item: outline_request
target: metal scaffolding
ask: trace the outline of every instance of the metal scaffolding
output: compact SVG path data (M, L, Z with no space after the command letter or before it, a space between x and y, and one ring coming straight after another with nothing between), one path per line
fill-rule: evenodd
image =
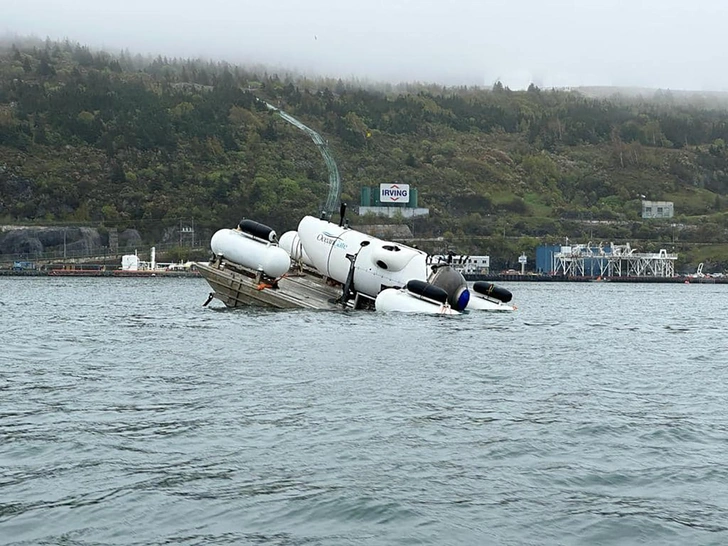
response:
M600 243L596 248L591 242L585 245L581 244L561 247L561 251L554 254L554 270L556 275L580 277L588 276L611 277L674 277L677 254L670 254L663 248L657 253L637 253L629 244L604 246Z

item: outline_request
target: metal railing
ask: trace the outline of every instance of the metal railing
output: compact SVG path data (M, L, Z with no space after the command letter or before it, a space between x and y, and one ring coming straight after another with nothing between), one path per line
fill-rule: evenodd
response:
M112 251L109 247L103 246L93 247L86 250L72 250L56 249L49 251L25 253L7 254L0 253L0 264L11 264L15 262L32 262L38 265L67 262L72 263L82 261L97 261L118 260L121 266L121 256L135 254L146 256L150 254L152 246L156 249L157 254L167 251L180 249L186 251L205 251L204 247L182 247L177 243L162 243L149 246L131 245L118 248Z

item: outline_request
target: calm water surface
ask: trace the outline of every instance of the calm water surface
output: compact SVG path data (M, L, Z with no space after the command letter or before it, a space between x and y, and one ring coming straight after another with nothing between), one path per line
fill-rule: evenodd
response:
M728 544L728 341L726 285L662 285L513 283L517 313L444 317L389 315L361 312L277 312L226 310L217 301L203 308L209 289L203 279L0 278L0 544L127 545L196 544L354 545Z

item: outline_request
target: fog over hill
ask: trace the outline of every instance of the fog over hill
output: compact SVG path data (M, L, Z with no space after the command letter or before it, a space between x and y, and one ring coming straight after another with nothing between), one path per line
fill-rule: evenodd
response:
M600 99L613 98L641 99L646 100L657 99L662 100L671 99L678 102L689 103L707 103L717 106L728 106L728 92L722 91L707 91L672 89L663 89L632 87L588 86L578 86L570 89L588 97Z
M513 89L525 89L531 82L541 87L615 86L708 91L728 91L728 73L720 69L728 42L724 27L728 5L718 0L698 0L688 3L676 0L594 0L587 2L516 0L509 2L454 0L446 3L433 0L392 0L385 2L344 2L337 0L246 2L171 0L131 0L122 3L105 0L75 0L70 4L49 0L28 0L4 5L0 32L73 40L114 51L122 49L174 57L219 59L238 64L263 64L308 75L390 82L432 82L448 85L474 85L490 87L498 80Z
M597 99L620 99L649 101L656 100L718 108L728 108L728 91L715 91L626 86L611 86L583 85L581 86L552 86L551 89L578 93L586 97ZM321 73L308 73L304 71L272 64L246 62L232 63L226 59L216 59L205 57L195 57L190 59L205 60L211 62L228 63L262 74L276 74L282 78L295 81L311 80L326 81L343 79L348 86L366 89L388 90L400 92L415 91L425 88L452 88L463 87L467 84L439 84L435 82L409 81L401 81L397 83L365 77L328 75ZM0 35L0 48L10 49L13 45L42 48L50 40L49 36L43 39L34 35L21 35L17 33L6 32ZM90 46L86 44L79 44L93 51L103 51L117 57L121 53L139 60L140 65L146 65L162 55L159 51L142 54L127 47L117 49L106 46ZM473 89L492 89L492 84L471 84L466 86ZM498 79L493 83L508 84ZM520 88L507 86L515 91ZM76 40L65 39L78 44Z

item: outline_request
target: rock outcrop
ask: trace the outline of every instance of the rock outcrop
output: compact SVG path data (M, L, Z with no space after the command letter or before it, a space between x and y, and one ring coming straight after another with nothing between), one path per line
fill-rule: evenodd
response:
M86 227L29 227L7 226L0 231L0 254L9 254L26 255L30 257L36 257L44 252L65 250L67 254L76 253L82 253L87 254L103 247L102 238L98 230Z
M118 239L119 248L132 247L137 246L141 246L142 243L142 239L138 231L134 229L127 229L119 234Z

